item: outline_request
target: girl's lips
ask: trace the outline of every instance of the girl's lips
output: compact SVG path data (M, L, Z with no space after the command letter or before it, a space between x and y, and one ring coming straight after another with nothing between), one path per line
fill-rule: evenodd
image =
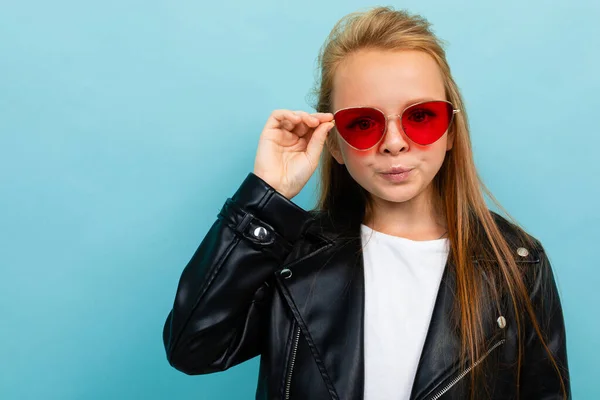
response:
M394 174L408 172L413 169L415 168L413 167L409 167L397 166L381 172L383 174Z
M385 179L392 182L400 182L404 181L408 179L412 170L410 169L408 170L404 170L403 172L395 173L380 173L381 176Z

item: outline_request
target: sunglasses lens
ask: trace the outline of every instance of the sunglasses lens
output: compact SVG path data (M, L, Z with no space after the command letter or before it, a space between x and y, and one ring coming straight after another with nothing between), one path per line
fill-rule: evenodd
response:
M385 117L380 111L370 108L351 108L336 112L334 117L336 129L345 141L351 146L360 150L365 150L371 148L380 140L384 133L386 124Z
M447 102L441 101L432 101L414 105L406 109L402 115L402 124L405 134L414 142L423 145L428 145L435 142L447 131L453 116L453 106Z

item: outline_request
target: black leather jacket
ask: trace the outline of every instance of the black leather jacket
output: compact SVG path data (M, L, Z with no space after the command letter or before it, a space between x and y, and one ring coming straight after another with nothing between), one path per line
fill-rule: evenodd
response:
M168 361L174 368L191 375L221 371L261 354L259 377L256 394L256 399L348 400L363 399L364 378L363 339L364 285L360 236L341 235L314 211L304 211L251 172L233 196L226 201L215 221L181 275L173 307L165 322L163 336ZM478 398L513 399L519 394L522 399L561 399L560 383L532 327L525 325L525 354L522 365L520 389L515 386L516 334L512 305L502 309L505 324L496 322L500 316L496 311L488 313L482 321L487 339L487 351L482 359L467 365L485 366L492 371L486 374L489 394ZM450 315L455 284L449 262L445 269L411 393L410 399L462 399L469 382L469 370L458 369L460 339L451 327ZM548 336L547 343L561 366L566 387L570 393L563 314L550 264L541 246L518 251L517 262L531 264L530 291L538 320ZM510 238L510 224L495 214L504 233Z

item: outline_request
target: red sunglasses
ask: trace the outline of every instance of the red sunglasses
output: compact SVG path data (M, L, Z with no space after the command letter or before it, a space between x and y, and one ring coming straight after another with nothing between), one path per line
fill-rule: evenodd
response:
M386 116L382 111L374 107L352 107L338 110L334 114L334 123L338 132L348 145L357 150L367 150L378 144L386 133L389 119L400 115L402 128L411 141L421 145L429 145L441 138L448 129L453 119L454 115L460 111L447 101L425 101L410 105L399 114Z

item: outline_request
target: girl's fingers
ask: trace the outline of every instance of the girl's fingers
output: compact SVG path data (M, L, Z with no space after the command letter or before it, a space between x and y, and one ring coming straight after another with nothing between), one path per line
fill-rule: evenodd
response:
M332 113L313 113L311 115L317 118L321 123L325 122L329 122L333 120L334 116Z
M308 127L313 128L317 127L320 123L320 120L316 117L304 111L299 110L295 112L295 113L301 116L303 121Z
M313 133L307 146L306 154L309 160L313 166L313 171L319 161L319 158L324 146L328 133L333 127L333 123L327 122L320 125Z
M292 122L289 120L286 119L282 121L280 126L284 129L290 131L292 131L295 127L296 125Z
M294 111L294 113L298 115L302 120L294 127L293 132L295 134L299 137L303 137L314 127L311 125L318 126L319 122L317 121L313 121L311 116L307 113L300 110Z
M272 112L272 114L267 123L266 128L271 129L278 129L280 128L292 132L298 136L302 137L323 123L328 122L333 120L333 114L329 113L310 113L300 110L293 111L285 109L280 109Z
M265 128L272 129L277 129L281 126L282 122L286 120L290 122L295 125L302 121L302 117L298 115L292 111L284 109L279 109L281 110L276 110L272 112L271 116L268 120Z
M310 114L303 112L303 121L306 124L300 124L297 128L299 136L304 136L307 132L311 132L315 129L318 129L322 124L333 121L333 114L329 113L316 113Z

